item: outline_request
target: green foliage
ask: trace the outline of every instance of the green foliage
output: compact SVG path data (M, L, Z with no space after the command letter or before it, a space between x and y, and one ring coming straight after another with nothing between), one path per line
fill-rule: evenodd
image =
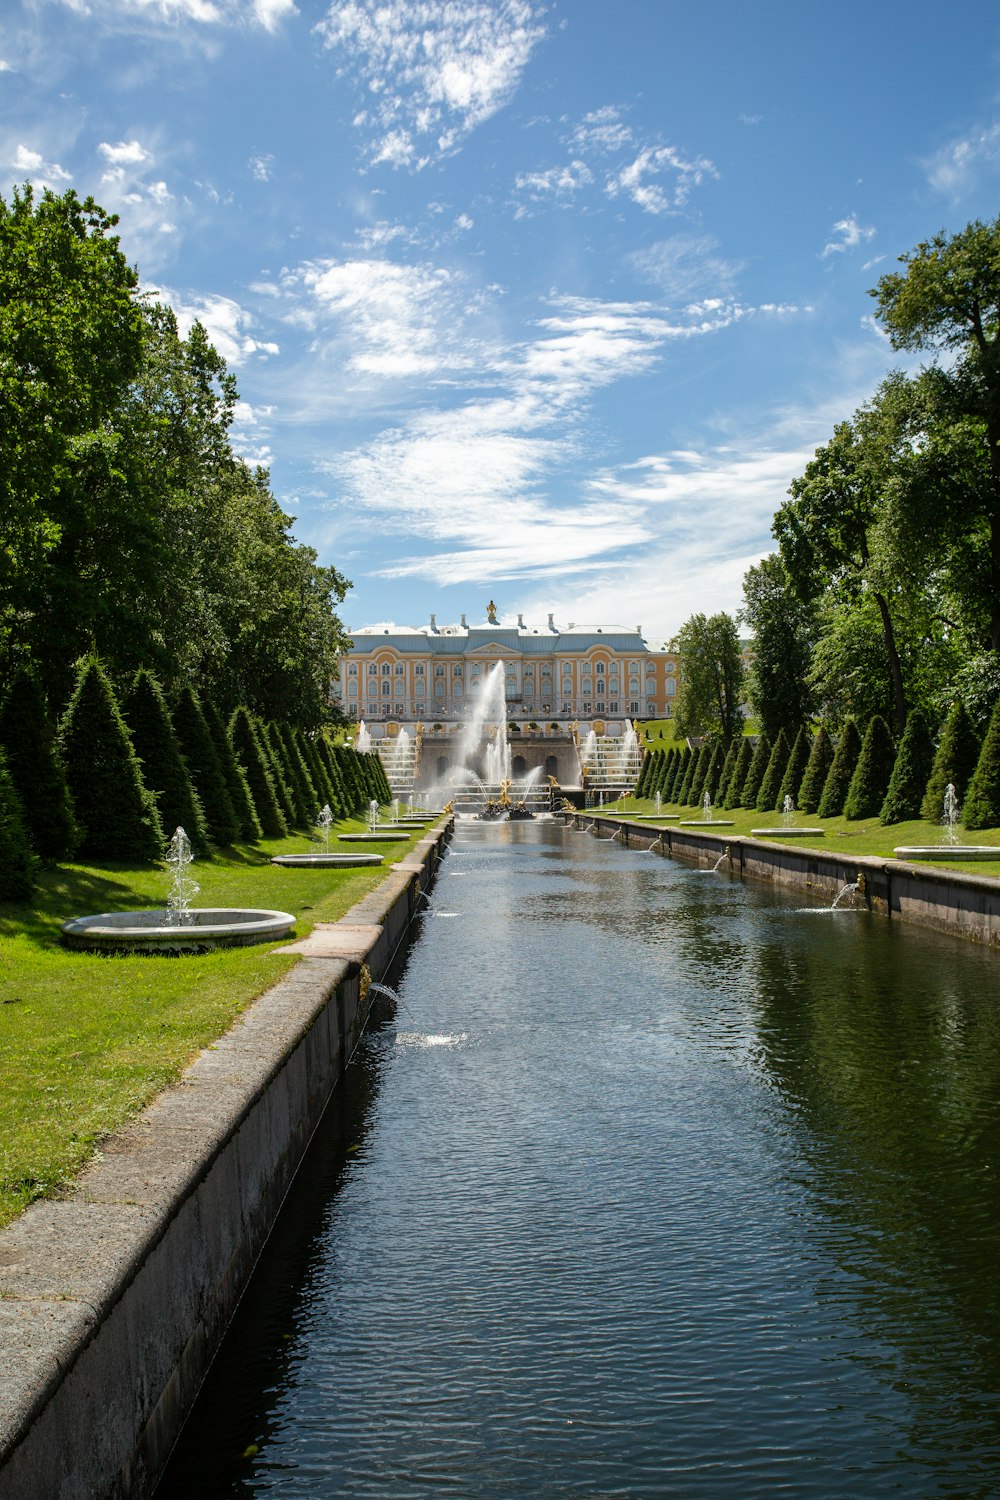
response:
M19 799L30 844L35 854L43 861L49 863L71 858L77 844L78 832L65 772L39 683L33 673L22 672L15 678L0 710L0 743L6 752L7 767Z
M339 745L334 747L333 752L341 771L345 794L349 800L349 813L366 812L368 800L357 762L358 758L357 753L349 746Z
M60 728L60 743L68 781L80 828L80 853L89 858L138 862L161 859L166 844L154 798L144 785L141 769L111 685L96 659L90 658L81 664L75 689Z
M0 748L0 901L21 901L30 898L35 885L36 861L30 849L20 798L8 770L5 754Z
M673 766L665 770L661 788L662 801L675 803L679 802L679 795L689 767L691 756L691 751L687 746L683 746L679 751Z
M335 792L326 768L319 754L315 740L311 735L297 735L299 747L308 767L312 784L316 791L320 812L324 805L329 806L332 812L335 798Z
M306 828L314 826L321 806L316 789L304 760L295 734L288 725L275 725L276 734L284 748L283 767L287 769L296 813L296 820L299 826Z
M733 772L738 756L741 741L733 740L729 745L713 791L713 799L718 805L722 806L728 791Z
M209 835L205 816L193 784L160 686L148 671L139 671L123 705L123 712L141 768L146 787L154 794L164 834L168 841L179 826L184 829L195 853L206 854L209 844Z
M263 729L248 710L241 707L234 712L229 727L230 736L237 759L247 778L256 811L265 837L283 836L287 831L287 824L276 794L272 770L272 760L266 748Z
M843 809L845 818L852 821L878 816L887 793L895 759L895 754L891 736L887 725L881 716L877 715L871 720L865 735Z
M769 811L775 808L779 792L788 762L790 752L788 742L783 728L774 743L757 795L754 805L757 811Z
M251 843L258 841L263 835L246 777L236 759L225 722L211 699L202 696L200 700L203 713L236 817L238 826L237 839Z
M273 721L267 724L255 721L260 749L264 757L273 788L274 794L284 820L288 827L293 827L298 823L303 827L309 826L309 820L297 809L293 788L291 770L287 762L287 752L276 725Z
M644 748L642 763L636 783L635 792L636 797L645 797L646 789L653 763L653 753Z
M348 817L348 799L341 770L334 752L334 747L328 736L321 734L317 741L317 749L327 771L328 777L337 801L331 803L331 808L339 818Z
M783 811L786 797L791 798L793 805L798 808L797 799L809 760L811 748L811 738L804 725L799 730L792 747L778 791L775 804L775 811Z
M945 792L949 784L954 786L959 803L963 803L978 760L980 747L962 700L956 700L952 705L945 720L922 799L920 815L929 821L939 821L943 815Z
M716 785L721 774L722 767L725 757L725 753L721 745L716 745L713 749L705 774L699 789L699 795L702 800L708 795L710 802L715 802Z
M842 815L853 775L856 767L861 748L861 739L853 719L849 719L845 724L835 748L832 762L823 787L817 814L823 819Z
M796 805L799 810L806 813L815 814L818 810L824 787L834 756L834 748L826 728L822 726L813 739L806 768L796 798Z
M767 734L761 734L758 738L740 794L739 805L748 808L756 808L759 793L771 759L772 746Z
M933 762L934 754L929 727L921 710L911 710L894 763L887 791L879 813L880 821L884 824L900 823L921 816L921 806Z
M720 613L710 617L695 613L683 626L673 645L682 662L682 683L676 706L676 726L681 735L708 735L727 743L742 731L743 664L735 620L727 614Z
M724 809L732 810L742 805L742 791L748 775L753 757L753 748L749 739L744 735L738 742L736 758L731 772L728 786L721 804Z
M809 676L813 646L818 633L817 609L812 601L804 601L793 588L780 555L771 554L744 575L744 604L739 618L754 632L753 649L746 684L747 701L762 731L773 739L783 727L787 730L810 719L814 705Z
M211 841L219 848L229 847L239 835L240 823L233 805L212 736L199 700L192 687L186 686L181 691L173 710L172 720L190 777L201 804Z
M692 801L692 790L698 776L699 767L707 747L702 746L691 749L682 776L676 781L672 794L671 800L682 806L690 805Z
M1000 701L999 699L992 716L966 797L962 812L962 820L965 827L970 830L1000 827Z

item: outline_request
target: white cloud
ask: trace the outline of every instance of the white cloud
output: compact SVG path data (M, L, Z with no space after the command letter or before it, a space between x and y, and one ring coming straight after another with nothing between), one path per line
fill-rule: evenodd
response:
M251 175L256 181L265 182L271 180L274 162L273 154L261 153L250 158L248 164Z
M646 147L628 164L607 179L607 191L611 197L623 193L646 212L660 214L682 207L686 202L692 188L700 184L706 176L719 177L712 161L702 157L686 159L671 146L654 148ZM657 179L666 174L673 180L668 190Z
M533 51L544 34L540 8L531 0L335 0L316 29L345 72L352 73L369 94L365 109L357 113L354 123L373 132L367 153L371 163L418 169L435 157L453 151L462 138L501 109L515 92Z
M1000 161L1000 122L989 126L978 128L967 135L948 142L922 162L930 184L938 191L955 201L974 188L984 168L992 173Z
M835 223L830 233L837 238L831 238L825 245L821 253L821 259L831 254L845 252L856 248L861 244L872 239L876 233L875 228L861 226L858 222L856 216L852 215Z
M297 13L293 0L61 0L67 8L101 23L107 30L116 29L141 20L158 27L177 30L183 23L193 23L199 27L240 25L248 22L270 31L274 31L282 20Z
M46 161L42 153L18 143L10 164L16 172L30 179L36 186L57 188L71 180L71 175L58 162Z
M719 175L714 163L704 156L688 157L673 146L640 141L617 107L609 105L588 114L564 138L573 155L570 162L554 167L521 174L515 179L515 192L531 202L552 201L565 203L594 181L596 171L602 175L606 194L610 197L626 196L646 213L661 214L681 209L695 186ZM516 213L522 218L526 211L522 200ZM610 165L613 157L621 158L616 165Z
M280 352L277 343L259 340L250 331L255 323L252 315L232 299L221 295L196 296L189 301L167 288L154 288L150 291L172 307L177 317L179 330L185 338L196 320L205 327L210 341L229 366L237 367L256 354L265 358ZM244 406L244 414L266 411L270 414L270 409Z
M98 150L113 168L137 165L151 160L151 153L136 139L115 144L103 142L98 144Z
M253 0L252 7L252 13L256 21L267 31L275 31L282 20L298 13L293 0Z

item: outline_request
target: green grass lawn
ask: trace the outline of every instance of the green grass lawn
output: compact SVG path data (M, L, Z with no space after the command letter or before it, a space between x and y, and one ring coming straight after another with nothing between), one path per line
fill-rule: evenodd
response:
M897 846L938 845L944 842L941 824L918 820L885 826L876 819L849 821L841 817L822 820L812 815L797 813L793 817L793 825L822 828L823 836L815 840L815 847L847 857L856 854L892 859ZM713 809L713 817L732 821L732 828L718 828L720 837L728 834L750 836L752 829L763 828L770 830L767 836L781 839L782 815L775 812L763 813L737 809L729 811ZM960 869L968 874L1000 876L1000 860L965 862L934 859L934 866ZM587 809L607 815L628 818L631 813L655 811L653 798L628 799L603 809ZM970 833L960 830L960 837L963 844L982 844L1000 847L1000 829ZM685 819L701 818L701 807L664 804L662 810ZM797 847L809 847L809 839L789 838L788 843Z
M297 959L272 953L269 946L226 949L195 956L112 956L67 950L59 944L59 927L68 917L164 905L168 881L164 870L115 864L61 866L44 872L32 902L0 904L0 1227L37 1197L55 1194L91 1158L101 1139L176 1078L196 1053L226 1031L242 1010L288 971ZM305 936L315 922L336 920L384 878L387 866L406 856L423 831L415 829L409 842L365 845L365 849L384 854L385 865L341 870L276 867L268 863L272 855L319 847L301 834L235 848L189 868L200 889L193 905L280 909L296 915L295 937ZM363 831L363 820L347 820L333 832Z

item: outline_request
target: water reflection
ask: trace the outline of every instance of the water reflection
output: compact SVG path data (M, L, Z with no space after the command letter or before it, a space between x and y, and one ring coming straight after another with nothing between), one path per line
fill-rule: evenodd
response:
M1000 1492L997 1252L1000 1039L992 954L865 916L810 923L776 892L637 856L548 824L467 829L460 889L443 866L434 904L460 913L449 924L424 924L400 988L411 1012L365 1038L162 1488L165 1496L760 1496L985 1496Z

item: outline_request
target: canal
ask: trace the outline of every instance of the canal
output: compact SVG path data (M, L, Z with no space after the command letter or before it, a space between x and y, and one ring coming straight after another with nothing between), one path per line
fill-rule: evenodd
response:
M800 898L599 841L556 823L459 824L398 987L406 1009L367 1034L325 1120L157 1494L158 1500L180 1497L575 1497L993 1497L1000 1493L1000 955L859 912L802 911Z

